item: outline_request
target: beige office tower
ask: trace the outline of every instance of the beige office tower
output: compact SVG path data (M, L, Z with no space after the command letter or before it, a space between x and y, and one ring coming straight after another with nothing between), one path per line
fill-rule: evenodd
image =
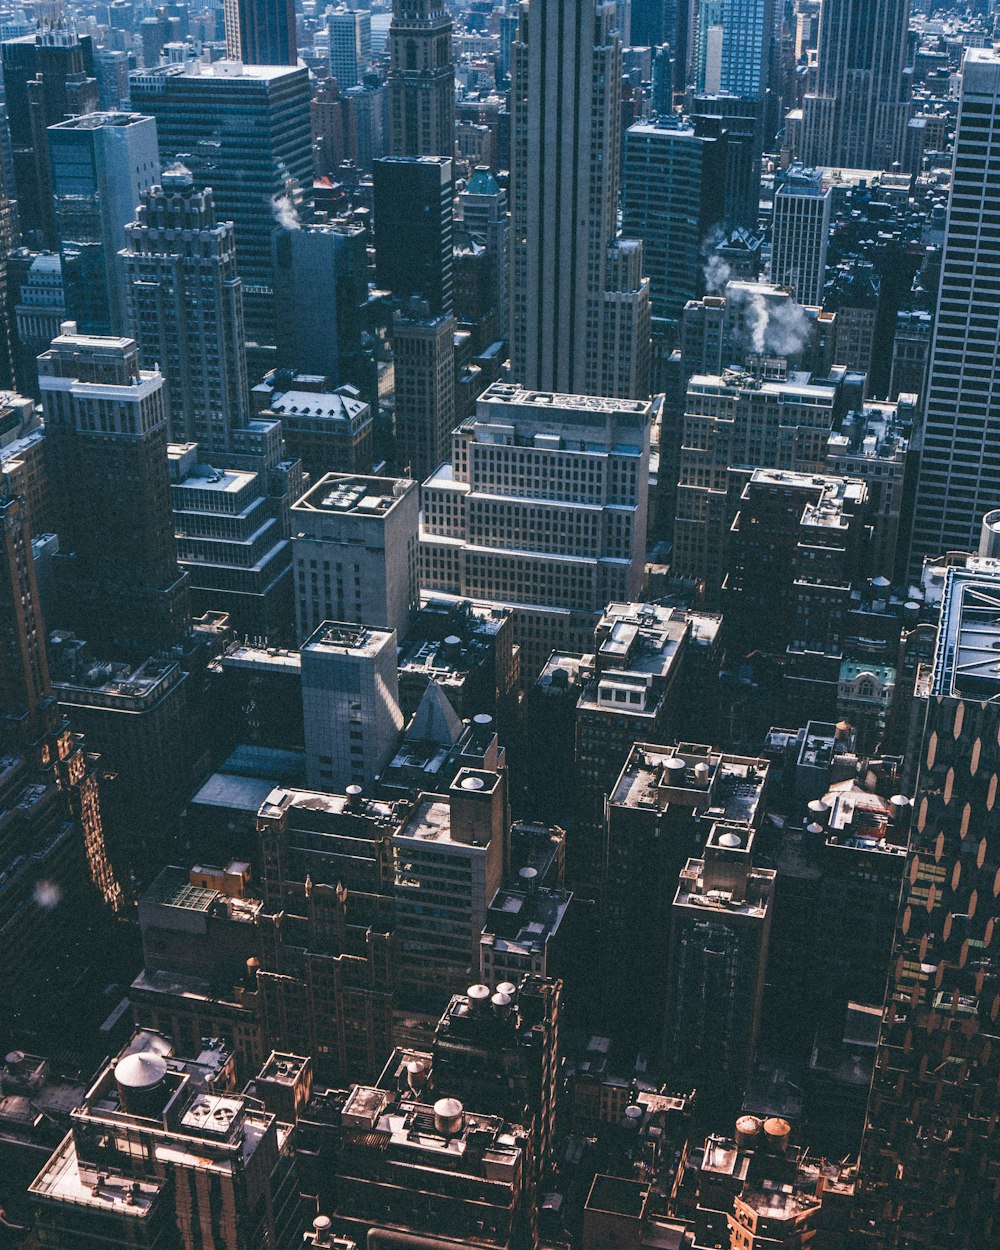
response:
M511 120L512 128L512 362L514 379L532 389L591 395L636 396L622 387L644 382L631 360L648 350L642 330L648 315L648 284L639 280L635 294L647 307L634 321L634 337L605 344L605 292L617 290L625 268L611 250L615 242L621 143L620 119L622 55L613 0L524 0L512 56ZM616 368L605 367L605 356L613 352L620 358Z
M597 621L608 603L637 601L642 591L646 534L651 412L650 402L538 392L499 382L480 395L476 413L454 430L452 458L423 484L420 538L420 574L422 588L513 606L516 642L522 649L522 665L536 673L553 649L588 651Z
M453 157L455 141L455 80L452 50L452 19L443 0L394 0L392 20L389 29L390 68L388 78L390 125L389 155L416 157L423 156Z

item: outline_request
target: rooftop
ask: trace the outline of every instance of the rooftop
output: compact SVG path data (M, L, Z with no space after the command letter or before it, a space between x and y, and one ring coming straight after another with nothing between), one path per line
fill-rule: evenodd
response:
M292 513L322 513L338 515L384 516L416 485L410 479L378 477L331 473L321 478L307 493L292 506Z
M952 567L947 570L938 639L933 666L933 694L978 701L997 698L1000 691L1000 561L980 559L972 567Z
M644 401L558 393L530 390L514 384L497 382L491 385L479 396L478 403L481 415L492 415L489 409L514 407L558 413L562 411L570 414L591 413L610 414L649 415L653 409L650 401Z
M326 653L367 658L375 658L394 638L394 630L378 628L352 623L326 621L322 623L302 645L301 649L303 656Z
M662 811L672 804L693 809L705 818L730 824L748 826L756 823L768 776L768 761L758 758L742 757L714 752L710 747L683 743L671 748L640 743L633 747L610 797L613 805Z
M357 398L337 392L321 392L290 390L274 396L267 406L267 410L284 417L293 416L324 418L330 420L351 420L368 410L369 405ZM394 479L374 479L378 481L390 482Z

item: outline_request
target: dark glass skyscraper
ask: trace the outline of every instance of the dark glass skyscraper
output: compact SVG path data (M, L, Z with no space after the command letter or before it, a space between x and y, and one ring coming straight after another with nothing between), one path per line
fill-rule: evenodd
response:
M248 65L297 65L297 44L294 0L224 0L227 56L234 61L240 61Z
M416 297L427 302L431 314L451 313L453 304L452 207L452 162L444 158L390 158L375 161L373 166L376 251L376 280L379 287L389 289L400 302Z
M124 279L119 253L125 240L125 227L134 217L141 194L159 178L159 162L155 121L151 117L128 113L92 113L51 126L47 135L51 164L57 238L59 243L67 316L77 322L80 332L90 334L124 333L127 325Z
M4 91L13 152L13 171L23 231L37 232L37 239L49 247L55 242L51 171L46 135L47 128L69 117L94 112L98 107L98 85L93 73L93 51L90 36L80 38L68 30L57 29L5 42L2 46Z
M83 336L70 321L38 362L60 545L57 608L53 624L69 627L103 657L140 656L181 641L187 625L187 584L177 565L171 510L162 374L140 369L137 346L131 339Z

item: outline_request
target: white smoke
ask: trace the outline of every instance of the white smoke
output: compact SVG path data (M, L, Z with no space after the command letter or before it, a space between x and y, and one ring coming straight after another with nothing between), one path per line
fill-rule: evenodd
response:
M704 267L706 294L711 295L721 294L732 277L732 270L728 263L717 254L712 254Z
M296 208L290 196L284 193L283 195L275 195L272 199L272 212L278 225L287 230L297 230L301 228L301 222Z
M810 336L811 324L808 316L802 306L792 300L776 301L770 311L765 332L765 343L767 352L774 355L789 357L797 355L804 350Z
M806 347L811 331L811 325L808 315L802 307L787 296L770 293L768 288L755 285L733 283L725 289L726 300L736 313L739 338L750 352L760 355L794 357Z

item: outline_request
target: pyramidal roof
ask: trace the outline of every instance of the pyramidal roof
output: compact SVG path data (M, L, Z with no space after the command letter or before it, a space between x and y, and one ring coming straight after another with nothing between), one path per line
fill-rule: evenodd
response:
M501 189L488 167L478 166L474 171L467 185L466 189L469 194L484 195L497 195Z
M430 679L405 737L412 741L430 742L451 747L459 738L463 729L462 721L448 700L442 688L435 680Z

